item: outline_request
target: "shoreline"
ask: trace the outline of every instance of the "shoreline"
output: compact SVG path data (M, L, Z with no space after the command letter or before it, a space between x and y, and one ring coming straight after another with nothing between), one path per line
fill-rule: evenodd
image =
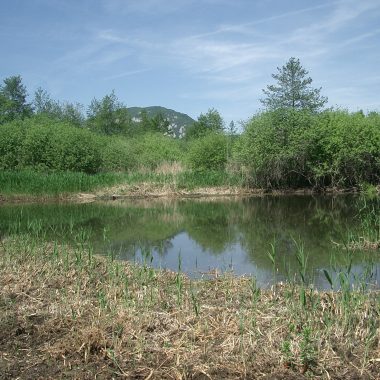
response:
M201 187L193 189L179 189L171 185L166 185L150 183L140 183L142 184L126 185L120 184L115 186L98 189L91 192L84 192L36 195L22 194L6 195L0 193L0 204L9 203L21 203L70 202L87 203L99 201L107 201L129 199L189 199L193 198L230 197L272 196L303 195L331 195L358 194L362 192L357 188L328 188L315 190L308 188L268 189L237 187L217 186L219 187ZM378 186L376 195L380 195L380 186Z

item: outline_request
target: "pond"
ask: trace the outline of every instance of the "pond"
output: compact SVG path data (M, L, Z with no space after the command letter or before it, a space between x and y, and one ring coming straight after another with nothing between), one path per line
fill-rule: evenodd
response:
M159 268L182 271L193 277L210 276L230 271L237 275L255 276L259 286L266 287L278 281L301 281L303 274L305 281L321 289L330 289L329 276L337 289L344 276L354 285L363 284L379 289L380 275L380 250L362 250L353 243L362 242L364 238L379 239L380 199L367 200L352 196L271 196L240 198L216 198L165 200L147 200L139 199L99 203L77 204L4 204L0 206L0 231L3 236L33 231L41 238L69 244L77 244L79 240L88 239L97 254L109 255L121 260L128 260Z

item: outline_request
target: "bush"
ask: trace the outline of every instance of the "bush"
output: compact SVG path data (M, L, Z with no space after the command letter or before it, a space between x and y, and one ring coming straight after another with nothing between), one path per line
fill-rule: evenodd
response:
M317 137L313 149L313 174L316 182L323 185L344 186L356 186L363 182L378 184L380 179L380 115L375 113L365 116L362 112L353 113L349 113L345 111L328 111L318 117L318 123L315 133Z
M65 171L74 171L90 173L95 173L99 171L101 166L101 154L100 156L101 143L100 138L89 131L73 127L66 123L50 120L45 117L38 117L25 120L21 122L1 125L0 152L7 152L2 154L1 163L1 167L9 169L21 169L26 168L43 169Z
M183 156L183 152L179 141L169 137L167 137L159 133L148 133L132 139L131 144L132 155L136 158L136 162L137 166L149 169L154 169L164 162L172 162L181 161Z
M109 138L105 137L103 141L102 156L102 169L105 171L127 171L136 167L137 165L137 158L133 150L132 146L132 142L126 139L118 137Z
M367 116L362 113L349 113L345 111L328 111L318 114L303 111L283 110L260 113L252 118L247 124L244 132L235 145L233 158L248 174L252 186L275 187L295 187L356 186L363 182L377 184L380 178L380 115L373 113Z
M190 144L186 161L190 168L198 171L213 170L219 170L224 169L227 161L227 137L220 133L210 133L205 136L192 141Z
M14 169L20 167L20 160L23 150L23 143L25 132L21 122L12 122L4 125L0 125L0 169Z
M25 123L25 137L23 143L23 153L21 157L22 167L25 168L29 167L41 169L53 169L54 152L51 145L52 141L53 128L56 128L56 123L48 124L43 123L37 124L28 119ZM26 125L28 121L30 124Z
M63 125L54 129L52 136L50 156L51 160L51 167L57 170L66 171L83 172L91 174L98 173L102 165L101 152L101 140L89 131L73 127Z
M314 123L314 117L311 113L305 112L284 110L261 113L255 116L249 121L243 134L235 145L233 152L234 160L240 163L248 173L252 185L268 187L303 186L309 184L309 149L313 142L313 137L311 133Z

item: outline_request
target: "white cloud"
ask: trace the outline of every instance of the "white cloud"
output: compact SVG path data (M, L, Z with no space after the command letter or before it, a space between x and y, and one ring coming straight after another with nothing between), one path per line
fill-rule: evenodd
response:
M376 0L363 0L359 1L353 0L344 0L337 3L336 7L324 19L315 21L306 27L297 28L292 33L287 42L289 44L299 44L308 47L309 49L322 44L332 45L331 36L340 29L342 29L353 24L356 19L357 19L365 13L380 8L380 2Z

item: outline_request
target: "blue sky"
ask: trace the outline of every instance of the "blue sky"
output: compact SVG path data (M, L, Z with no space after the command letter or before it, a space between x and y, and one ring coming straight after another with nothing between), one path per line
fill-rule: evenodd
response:
M380 0L296 1L270 0L0 0L0 41L1 45L0 78L20 74L31 95L40 86L48 91L54 98L88 105L93 97L100 98L114 89L119 99L128 106L142 106L159 105L187 113L194 118L211 107L218 109L227 122L231 120L243 120L253 115L260 107L259 99L265 86L272 83L271 75L292 56L299 58L313 79L313 86L322 88L322 94L329 97L329 106L338 106L354 110L380 110Z

